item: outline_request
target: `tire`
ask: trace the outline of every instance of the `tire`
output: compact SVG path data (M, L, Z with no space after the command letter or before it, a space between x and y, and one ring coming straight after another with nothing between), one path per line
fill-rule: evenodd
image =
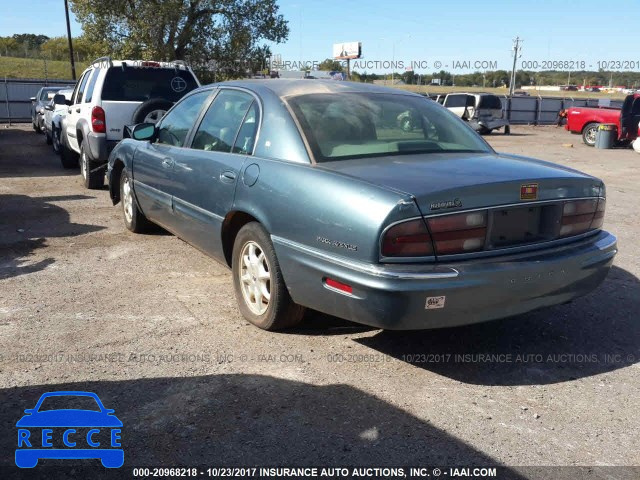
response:
M38 128L36 124L34 119L32 117L32 126L33 130L37 133L38 132Z
M486 135L490 134L492 130L486 127L483 126L482 125L478 131L478 133L482 135Z
M134 124L145 123L157 123L162 117L173 105L173 103L167 100L159 98L153 98L155 99L150 99L144 102L134 111L132 119Z
M303 318L305 308L294 303L290 296L284 281L274 249L266 230L258 222L250 222L241 228L234 242L232 258L232 269L235 294L241 314L252 324L262 329L272 331L292 327L298 324ZM260 299L255 295L256 291L260 293ZM264 292L269 294L269 298L265 298ZM248 260L252 255L255 261Z
M120 178L120 202L122 205L124 222L127 229L135 233L142 233L148 231L153 225L144 215L139 209L137 203L133 189L133 185L126 170L123 169Z
M91 171L101 165L91 159L86 141L83 141L81 145L80 158L80 167L84 186L88 189L98 189L102 188L104 184L105 172L103 169L93 172Z
M52 145L54 153L60 155L61 153L62 146L60 142L60 131L53 126L52 129Z
M582 134L583 143L591 147L595 146L595 142L596 134L599 123L591 122L586 125L583 129Z
M77 168L79 164L78 161L78 155L64 144L60 143L61 162L64 169L68 169Z
M510 133L510 125L505 125L504 128L504 135L509 135Z
M50 134L45 130L45 140L47 145L52 145L52 138Z

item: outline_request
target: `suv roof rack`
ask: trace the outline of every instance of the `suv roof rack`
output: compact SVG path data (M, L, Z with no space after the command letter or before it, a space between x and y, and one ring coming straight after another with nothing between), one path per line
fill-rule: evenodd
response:
M96 64L101 64L105 63L110 67L114 66L112 60L110 56L104 56L98 58L93 61L90 65L93 66Z

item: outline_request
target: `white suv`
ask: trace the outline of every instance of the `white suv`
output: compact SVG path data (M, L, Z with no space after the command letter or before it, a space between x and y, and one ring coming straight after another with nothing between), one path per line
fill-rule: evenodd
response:
M101 188L104 183L104 176L109 153L122 138L125 126L145 122L156 123L172 105L186 94L201 85L192 70L181 61L162 62L135 60L112 60L107 56L96 60L84 71L73 92L71 99L64 102L68 105L67 114L62 124L61 141L61 157L64 168L77 167L79 159L84 185L88 188Z
M510 134L510 128L509 122L505 114L500 98L496 95L485 93L451 93L446 95L443 101L437 100L441 103L448 109L461 118L466 121L477 131L482 134L489 134L493 130L503 128L505 134Z

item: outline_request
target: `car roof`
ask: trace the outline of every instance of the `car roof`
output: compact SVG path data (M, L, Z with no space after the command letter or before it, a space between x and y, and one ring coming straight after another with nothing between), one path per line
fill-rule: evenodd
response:
M422 96L412 92L359 82L340 81L324 79L249 79L242 80L222 82L212 85L217 86L233 86L242 87L256 91L267 89L280 97L309 94L328 93L334 94L343 93L381 93L416 96L422 98Z

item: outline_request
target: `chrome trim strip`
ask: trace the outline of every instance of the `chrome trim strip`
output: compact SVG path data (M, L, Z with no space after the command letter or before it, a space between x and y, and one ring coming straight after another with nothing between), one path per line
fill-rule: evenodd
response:
M524 200L519 203L506 204L500 205L495 205L463 210L451 210L445 213L432 214L428 215L424 215L424 218L430 218L447 215L451 215L484 210L493 210L520 206L521 207L526 206L571 201L601 199L606 200L606 198L598 196L591 196L589 197L557 198L557 199L534 201L528 201Z
M212 218L221 222L223 221L224 217L204 209L186 201L174 196L173 199L175 203L179 204L184 207L191 209L198 213L202 214L203 216Z
M423 273L422 272L400 271L395 271L382 267L378 267L372 264L342 258L328 254L301 244L278 236L272 235L271 237L272 241L294 249L340 266L364 273L384 278L401 279L399 280L412 279L432 279L455 278L460 274L457 270L451 267L444 267L433 266L447 271Z

